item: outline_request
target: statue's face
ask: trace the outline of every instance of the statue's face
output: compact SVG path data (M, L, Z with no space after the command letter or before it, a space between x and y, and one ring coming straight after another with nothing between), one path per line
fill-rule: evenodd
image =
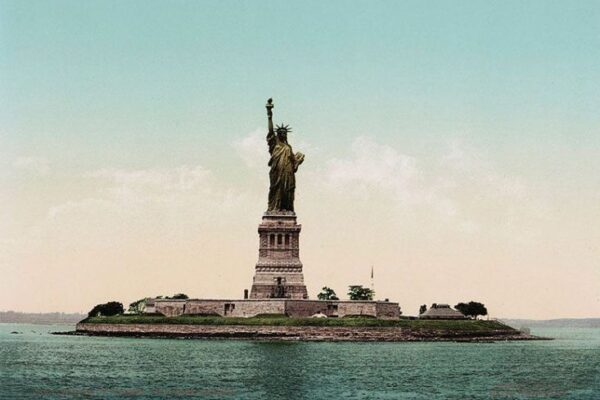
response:
M279 131L278 134L278 138L282 141L286 143L287 143L287 132L283 131Z

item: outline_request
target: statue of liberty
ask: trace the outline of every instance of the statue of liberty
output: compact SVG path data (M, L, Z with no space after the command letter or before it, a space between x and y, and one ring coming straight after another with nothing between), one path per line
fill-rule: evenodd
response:
M272 99L268 99L266 106L268 118L268 128L267 141L271 157L268 165L270 166L270 184L268 202L268 212L288 211L293 212L294 208L295 174L299 166L304 160L304 154L300 153L294 153L287 140L287 134L292 131L288 125L279 125L274 129L272 118L273 114L272 110L274 107Z

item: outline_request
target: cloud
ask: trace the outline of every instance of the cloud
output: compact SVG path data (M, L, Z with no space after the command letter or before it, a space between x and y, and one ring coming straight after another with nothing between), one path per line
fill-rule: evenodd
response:
M166 195L171 196L175 194L190 193L197 191L206 192L211 190L208 184L212 177L212 172L201 166L184 166L167 169L126 170L112 169L102 169L85 174L84 176L88 178L96 178L111 184L110 190L116 194L123 193L130 193L142 191L152 193L156 195Z
M356 193L363 194L375 191L385 191L394 196L396 201L409 202L420 201L427 197L420 182L423 178L417 162L416 158L399 152L395 149L385 144L379 144L369 137L359 136L352 142L349 156L345 158L335 158L329 161L326 168L326 177L330 186L337 189L349 189Z
M238 155L249 168L254 168L268 165L269 155L266 140L266 135L265 130L261 128L256 129L245 136L237 139L232 144L232 145Z
M352 157L345 159L334 159L329 162L328 179L336 185L363 185L397 190L407 186L419 176L415 158L400 153L388 146L379 144L370 138L361 136L355 139L351 146Z
M46 229L59 230L63 233L71 229L98 233L95 240L111 240L111 231L125 236L134 231L145 232L163 231L165 235L186 235L213 224L220 223L219 218L225 220L242 207L246 194L223 185L213 175L211 171L199 165L190 166L184 165L172 168L129 169L116 169L106 168L86 173L80 178L93 181L93 186L97 188L92 195L82 199L72 200L50 207L47 214Z
M13 162L13 167L17 169L36 173L40 175L47 175L49 171L49 166L48 162L45 158L37 157L19 157Z
M389 145L380 143L369 137L359 136L352 143L347 156L331 160L327 165L325 172L329 186L338 192L342 191L345 196L378 196L380 204L387 197L397 207L430 210L454 224L457 230L467 233L478 233L482 224L482 215L499 217L506 222L514 220L519 208L528 207L521 204L530 194L520 178L503 173L490 162L484 152L457 141L451 142L442 156L432 160L421 159L401 152Z
M148 296L163 290L176 291L180 287L211 289L209 283L194 284L198 276L212 275L212 279L221 272L213 267L225 260L236 259L222 268L239 264L239 237L243 234L255 239L252 229L247 233L238 227L257 224L259 213L248 213L249 205L257 203L244 190L225 183L210 170L202 165L181 165L176 167L135 169L121 168L105 168L70 176L69 199L52 204L41 195L40 212L46 212L26 225L7 227L9 235L0 238L0 270L8 271L9 280L5 280L10 292L27 292L29 304L42 304L37 307L54 307L45 301L48 296L60 303L62 308L82 306L68 302L75 296L87 306L118 292L128 300L134 291ZM231 242L235 252L226 245ZM23 204L25 211L30 206Z

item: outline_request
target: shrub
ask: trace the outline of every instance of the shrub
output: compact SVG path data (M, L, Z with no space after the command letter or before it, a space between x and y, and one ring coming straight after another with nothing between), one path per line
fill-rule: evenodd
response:
M124 310L122 303L114 301L110 302L96 305L88 314L89 317L100 316L112 316L122 314Z
M321 291L318 295L318 299L321 300L339 300L334 290L328 287L324 286Z

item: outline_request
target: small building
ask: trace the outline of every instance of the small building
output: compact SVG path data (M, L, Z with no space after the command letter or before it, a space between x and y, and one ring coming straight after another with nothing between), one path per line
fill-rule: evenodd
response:
M419 319L437 319L441 320L460 319L467 319L467 317L460 312L452 308L447 304L435 304L434 302L430 309L419 315Z
M155 298L148 298L146 301L146 305L144 311L144 313L151 314L155 314L156 312Z

